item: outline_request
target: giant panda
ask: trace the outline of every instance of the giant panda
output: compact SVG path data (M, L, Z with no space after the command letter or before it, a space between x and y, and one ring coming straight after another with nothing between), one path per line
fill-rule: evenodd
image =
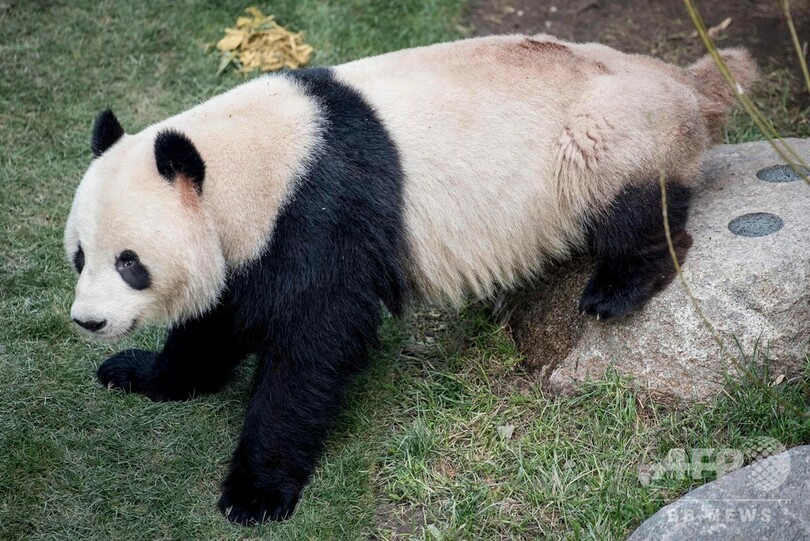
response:
M92 129L92 161L76 191L65 232L65 249L79 276L70 315L83 333L114 340L148 322L171 328L162 351L125 350L101 363L97 373L102 384L162 402L218 391L238 363L254 352L259 360L242 431L217 506L232 521L246 525L289 517L312 473L348 385L366 365L384 309L399 315L408 301L454 303L511 286L576 252L593 253L596 267L580 299L579 310L600 318L622 317L641 306L674 276L664 236L659 178L666 174L669 227L682 258L691 241L685 227L691 191L698 181L702 152L709 146L735 96L707 56L685 70L646 56L624 54L602 45L568 43L547 35L483 37L401 51L334 66L264 75L130 136L109 109L98 115ZM756 68L744 50L726 50L721 53L741 87L752 81Z

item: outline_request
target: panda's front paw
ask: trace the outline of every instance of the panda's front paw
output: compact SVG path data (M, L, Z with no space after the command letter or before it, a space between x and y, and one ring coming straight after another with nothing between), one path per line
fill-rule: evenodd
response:
M232 475L223 483L223 492L217 505L221 512L231 521L238 524L247 526L260 524L266 521L279 521L284 520L292 516L300 496L300 489L257 488L254 483L247 480L239 479Z
M137 349L129 349L121 352L105 360L98 369L97 374L101 383L109 388L145 395L155 401L163 401L168 399L156 386L156 379L153 375L154 362L157 356L155 352Z

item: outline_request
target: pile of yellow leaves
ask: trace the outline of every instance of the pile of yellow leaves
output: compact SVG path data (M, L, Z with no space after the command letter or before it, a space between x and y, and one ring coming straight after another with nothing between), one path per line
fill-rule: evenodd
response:
M303 41L303 33L293 33L276 23L273 16L265 16L257 7L251 7L244 10L251 17L238 17L235 28L224 29L226 34L215 46L223 53L218 73L222 73L232 62L244 73L256 70L267 71L277 70L284 67L294 69L306 65L311 58L314 49Z

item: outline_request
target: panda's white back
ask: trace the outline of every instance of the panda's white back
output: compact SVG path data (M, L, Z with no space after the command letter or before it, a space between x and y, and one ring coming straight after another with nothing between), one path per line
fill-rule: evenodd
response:
M508 285L557 258L563 258L583 242L583 217L607 204L636 173L647 174L654 180L662 167L692 177L707 142L693 90L684 84L686 77L676 68L647 57L627 55L597 44L570 44L545 35L530 37L515 35L472 39L395 52L335 67L336 77L357 89L375 108L400 151L405 177L405 217L418 285L422 293L430 299L460 301L466 293L487 294L495 284ZM690 141L669 135L681 125L690 126ZM596 97L595 103L582 103L590 97ZM608 127L603 117L615 119Z

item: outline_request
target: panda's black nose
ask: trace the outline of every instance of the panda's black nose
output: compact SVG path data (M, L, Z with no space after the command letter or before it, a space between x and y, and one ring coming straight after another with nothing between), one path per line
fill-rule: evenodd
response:
M73 319L74 322L83 328L88 330L92 332L96 332L102 329L106 324L106 320L96 321L92 320L84 321L74 318Z

